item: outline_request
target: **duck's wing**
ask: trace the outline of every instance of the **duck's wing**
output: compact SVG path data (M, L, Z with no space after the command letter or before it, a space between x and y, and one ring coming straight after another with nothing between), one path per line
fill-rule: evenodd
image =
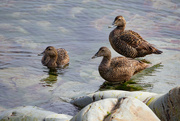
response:
M154 47L149 43L145 40L143 39L142 38L139 34L133 31L125 31L124 33L123 31L120 37L120 39L130 46L137 50L137 51L141 51L144 50L144 52L153 52Z
M129 32L125 31L124 33L123 31L119 37L119 39L123 41L130 46L134 48L138 47L140 43L140 39L138 38L134 35Z
M148 67L149 66L151 65L146 63L145 63L139 60L128 58L127 58L131 66L134 70L134 74Z
M138 43L137 45L138 40L135 36L127 33L121 32L123 33L119 34L116 36L113 35L113 33L112 31L109 37L110 43L114 50L119 53L127 57L131 57L134 58L136 57L138 53L135 47L137 47Z
M57 64L60 65L64 65L68 63L69 62L69 58L68 54L66 50L62 48L58 48L60 49L57 49L58 55Z
M130 30L126 30L126 32L130 33L143 41L147 42L146 41L146 40L143 39L140 35L140 34L134 31Z
M145 52L143 53L147 54L153 53L156 54L160 54L163 52L157 49L151 44L149 43L141 37L138 33L131 30L125 30L127 31L138 38L139 40L140 38L140 44L138 45L139 46L135 48L141 53Z
M114 77L119 77L117 78L121 77L123 80L127 80L126 81L130 79L130 77L134 74L135 70L134 67L133 67L131 62L125 57L114 57L116 58L112 58L111 63L111 69L110 69L112 74L113 74Z
M117 68L125 66L127 66L125 67L129 66L129 63L127 58L125 57L120 57L122 56L118 57L115 57L111 59L111 68Z

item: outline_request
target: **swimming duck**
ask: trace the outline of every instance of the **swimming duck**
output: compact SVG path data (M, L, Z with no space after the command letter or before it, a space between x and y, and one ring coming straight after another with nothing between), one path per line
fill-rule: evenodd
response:
M109 38L110 43L113 49L120 54L130 58L143 57L149 54L161 54L162 52L154 47L140 36L138 33L131 30L125 30L126 22L126 21L123 16L117 16L114 21L113 24L114 26L118 26L110 33Z
M97 53L92 57L92 59L103 56L103 58L100 64L98 69L99 71L100 76L107 81L112 82L118 82L122 83L127 81L136 73L148 67L149 65L149 64L130 58L122 57L115 57L111 59L111 54L110 50L106 47L101 47Z
M69 58L68 54L66 50L62 48L56 49L52 46L48 46L41 54L41 55L43 54L42 60L41 61L43 65L48 67L49 68L54 68L58 67L56 68L61 68L68 64L69 62Z

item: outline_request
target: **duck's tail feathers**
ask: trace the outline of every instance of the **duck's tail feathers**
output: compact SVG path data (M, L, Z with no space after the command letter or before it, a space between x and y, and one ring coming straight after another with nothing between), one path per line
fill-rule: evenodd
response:
M149 50L150 49L152 53L156 54L160 54L164 52L163 51L156 49L152 44L149 46Z
M157 49L152 53L156 54L160 54L164 52L162 51Z

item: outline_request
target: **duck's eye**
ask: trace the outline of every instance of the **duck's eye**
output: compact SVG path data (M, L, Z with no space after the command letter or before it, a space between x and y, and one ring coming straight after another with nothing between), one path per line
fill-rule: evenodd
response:
M51 48L48 48L48 50L51 50Z
M117 19L120 21L121 19L122 18Z

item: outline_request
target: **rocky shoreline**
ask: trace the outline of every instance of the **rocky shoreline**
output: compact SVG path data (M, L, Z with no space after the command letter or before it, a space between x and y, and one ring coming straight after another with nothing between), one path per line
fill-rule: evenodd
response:
M143 120L150 121L160 121L158 120L167 121L172 121L180 119L180 86L177 86L165 94L159 94L147 92L139 91L130 92L128 91L113 90L105 91L99 91L73 100L69 102L82 108L75 116L72 116L63 114L59 114L49 111L44 110L44 109L33 106L26 106L18 107L11 109L5 111L0 114L0 121L4 121L8 120L15 121L24 120L29 121L33 120L44 121L93 121L115 121L124 120L145 121Z

